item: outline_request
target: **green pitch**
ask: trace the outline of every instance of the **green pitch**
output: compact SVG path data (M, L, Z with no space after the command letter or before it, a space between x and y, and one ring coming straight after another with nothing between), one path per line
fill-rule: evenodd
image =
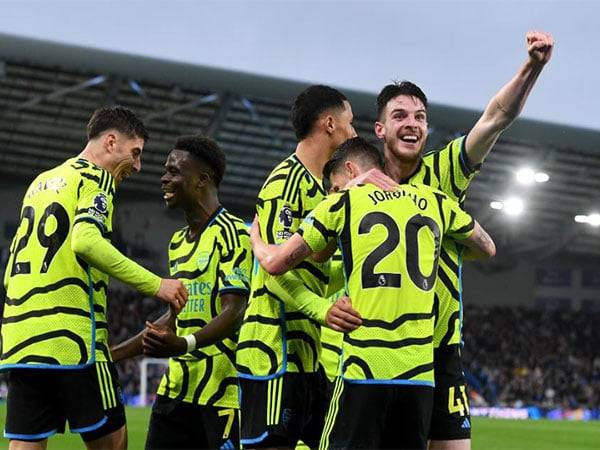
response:
M525 421L473 418L473 450L481 450L548 450L573 450L597 450L600 446L600 421L588 422L550 421L545 420L533 421ZM134 450L143 449L150 408L128 408L127 413L129 436L129 448ZM71 450L84 448L81 439L76 435L55 435L49 441L48 450ZM5 406L3 402L0 406L0 422L3 427L5 420ZM0 449L6 449L8 445L7 439L0 439Z

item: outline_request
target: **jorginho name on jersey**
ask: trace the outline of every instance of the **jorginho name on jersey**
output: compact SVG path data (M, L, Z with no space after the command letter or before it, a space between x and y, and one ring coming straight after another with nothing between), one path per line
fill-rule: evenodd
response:
M313 252L323 251L332 240L337 240L342 251L347 293L352 298L353 306L362 315L362 325L357 329L344 335L342 346L342 376L347 381L365 383L414 384L433 386L433 315L434 293L441 238L446 237L465 239L473 232L474 220L443 193L422 185L404 185L391 192L384 192L371 185L363 185L327 198L306 218L299 231Z

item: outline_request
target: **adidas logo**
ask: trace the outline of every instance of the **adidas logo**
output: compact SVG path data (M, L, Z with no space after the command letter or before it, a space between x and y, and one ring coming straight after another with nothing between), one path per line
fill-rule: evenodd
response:
M471 427L471 426L470 422L468 418L465 418L461 427L461 428L466 429L470 429Z
M232 442L231 443L231 439L228 439L220 448L220 450L234 450L235 448Z

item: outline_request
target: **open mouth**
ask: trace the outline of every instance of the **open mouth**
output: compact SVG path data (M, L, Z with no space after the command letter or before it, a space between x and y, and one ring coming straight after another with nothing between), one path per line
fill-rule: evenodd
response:
M407 143L416 143L418 140L418 136L414 135L403 135L405 136L401 136L400 140Z
M163 199L168 201L175 197L175 192L165 191L163 195Z

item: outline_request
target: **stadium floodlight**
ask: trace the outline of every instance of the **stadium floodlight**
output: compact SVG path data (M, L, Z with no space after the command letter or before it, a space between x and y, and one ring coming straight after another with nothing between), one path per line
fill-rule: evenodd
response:
M576 215L574 219L576 223L586 223L594 227L599 227L600 225L600 214L598 213L592 213L588 215Z
M503 202L503 209L506 214L513 216L517 216L523 213L525 206L522 200L516 197L510 197Z
M588 215L588 223L593 226L596 227L600 226L600 214L596 213L595 213Z
M522 168L516 172L516 178L519 183L526 185L529 185L535 182L535 173L532 169L528 168Z
M494 201L490 202L490 208L497 210L502 210L508 215L513 216L517 216L523 213L525 209L525 205L523 201L519 198L515 197L510 197L502 201Z
M550 178L548 174L544 172L537 172L530 168L526 167L518 170L515 175L517 180L520 184L527 185L531 185L535 183L543 183L548 182Z

